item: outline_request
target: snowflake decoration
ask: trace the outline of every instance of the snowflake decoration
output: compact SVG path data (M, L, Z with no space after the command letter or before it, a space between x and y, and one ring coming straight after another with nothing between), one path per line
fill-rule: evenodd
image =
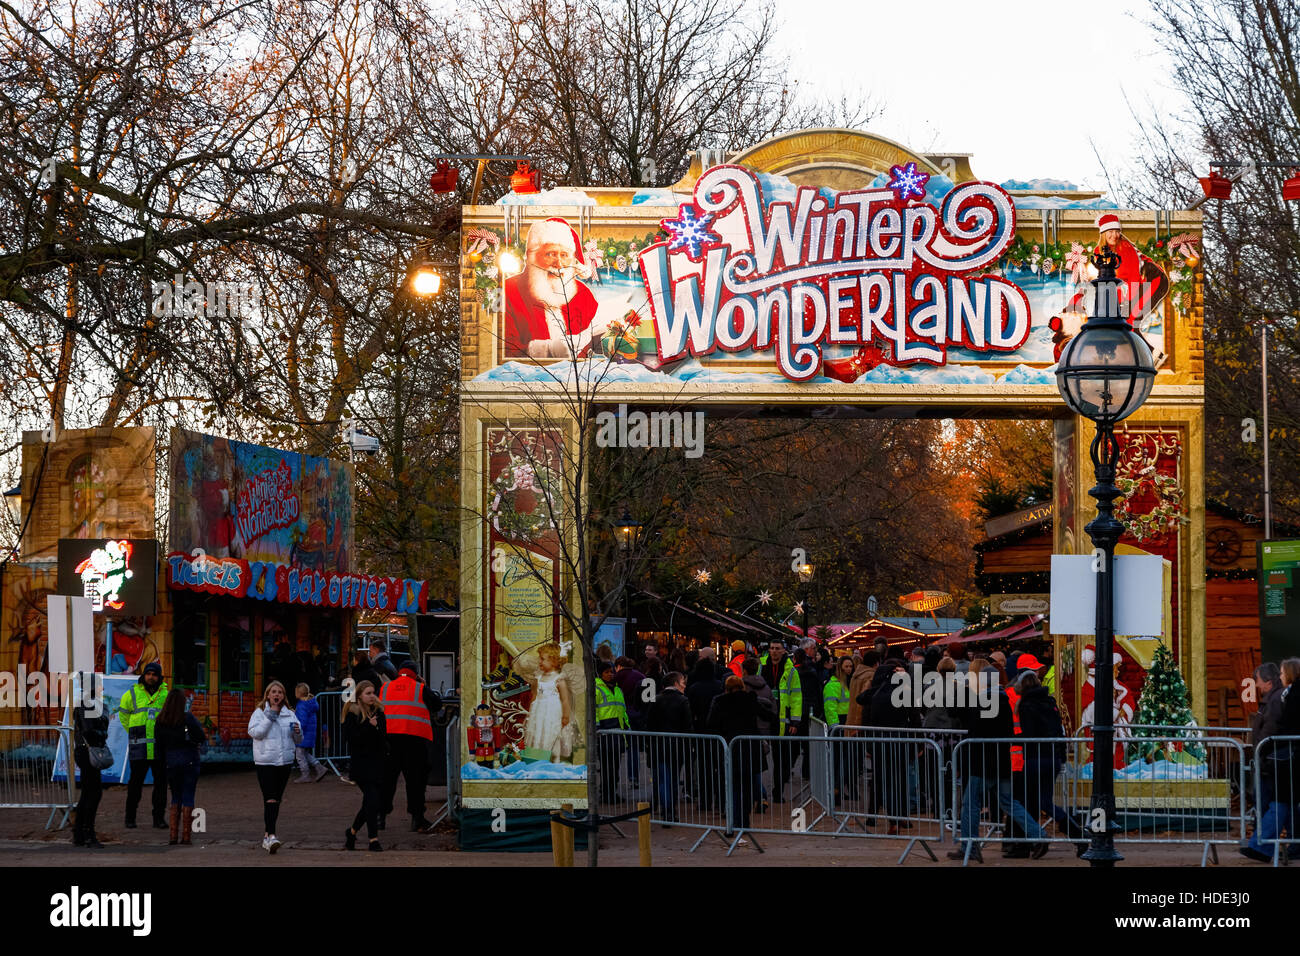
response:
M714 214L698 213L692 204L682 204L679 210L679 218L674 220L661 220L661 224L669 235L668 251L685 248L689 259L698 261L702 255L704 243L721 242L721 237L708 229L714 219Z
M804 604L801 600L794 605L794 613L798 614L802 614L804 610Z
M929 178L929 174L917 170L915 162L909 162L904 166L895 165L891 167L892 178L888 185L892 189L896 191L900 200L905 201L911 198L923 199L925 195L925 188Z
M711 580L711 573L706 569L701 569L694 573L694 580L701 585L706 584Z
M764 606L767 606L771 601L773 597L770 591L764 590L759 593L757 597L758 602Z

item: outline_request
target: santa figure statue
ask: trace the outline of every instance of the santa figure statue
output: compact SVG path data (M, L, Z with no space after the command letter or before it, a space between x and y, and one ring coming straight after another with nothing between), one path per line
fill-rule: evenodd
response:
M1114 729L1114 767L1121 768L1125 767L1124 740L1131 737L1131 724L1134 713L1131 691L1125 685L1114 679L1112 710L1112 725ZM1081 689L1081 702L1083 706L1081 717L1081 735L1092 737L1096 714L1095 688L1096 652L1094 645L1086 645L1082 657L1088 676ZM1117 651L1112 654L1113 669L1117 675L1122 662L1122 655ZM1092 744L1087 747L1092 752Z
M581 356L590 348L593 336L602 331L592 325L598 308L595 298L582 280L591 278L593 272L575 231L563 218L550 218L533 224L527 234L524 271L504 282L505 301L504 340L506 357L560 358Z

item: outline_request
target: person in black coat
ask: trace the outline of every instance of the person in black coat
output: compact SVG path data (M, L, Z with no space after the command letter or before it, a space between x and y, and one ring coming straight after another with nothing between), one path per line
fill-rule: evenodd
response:
M883 808L889 819L887 833L897 833L900 819L906 818L908 809L908 790L912 767L911 745L901 744L875 743L872 747L872 774L877 813ZM903 661L891 657L876 668L870 689L862 694L867 723L873 727L892 729L871 732L876 736L902 736L918 723L910 691L900 707L895 704L895 674L907 672Z
M73 711L74 729L75 736L73 754L76 766L80 771L81 794L76 808L73 835L73 845L98 848L103 846L95 834L95 819L103 791L101 770L91 765L89 754L90 747L106 747L109 730L109 720L103 706L102 691L99 692L98 708L90 701L91 693L88 689L83 691L81 700ZM82 674L82 680L98 680L93 675Z
M345 833L345 845L348 850L354 849L356 836L363 823L366 827L370 851L382 851L378 838L378 819L383 803L383 782L388 753L386 720L373 684L367 680L357 684L355 699L345 706L343 718L343 734L348 746L350 757L350 778L362 791L362 804L351 826Z
M691 767L698 798L703 808L711 808L717 805L722 792L721 773L721 751L715 741L692 740L690 749L692 756ZM698 659L685 693L691 707L694 733L707 734L707 720L713 700L723 692L723 683L717 678L713 660L702 654Z
M156 746L162 749L171 801L169 823L169 844L190 845L196 788L200 770L200 750L207 746L206 734L196 718L186 709L187 703L186 695L178 690L168 694L155 725Z
M964 789L961 817L961 841L978 841L980 812L987 800L992 809L1001 808L1029 839L1039 841L1042 837L1041 828L1014 797L1011 784L1011 752L1014 733L1014 718L1007 694L997 685L998 675L992 668L972 673L972 680L992 682L997 689L991 705L984 709L977 703L960 711L970 742L957 751L965 756L958 761ZM1032 857L1039 858L1047 852L1049 844L1040 842L1032 847ZM982 863L984 861L977 843L971 849L971 857ZM947 855L953 859L964 859L964 851L960 847ZM974 696L973 686L967 696Z
M1069 836L1078 838L1076 853L1080 856L1087 848L1083 826L1065 810L1054 803L1054 784L1066 757L1064 743L1025 743L1023 747L1025 762L1024 774L1025 794L1016 794L1033 819L1037 820L1043 812L1048 813ZM1063 723L1055 700L1032 670L1023 670L1019 679L1020 695L1018 709L1022 735L1026 738L1040 738L1061 739L1065 737Z
M676 821L677 817L678 784L687 754L686 741L669 737L651 737L649 756L655 779L655 811L664 819ZM669 735L690 734L694 728L694 719L690 702L684 693L686 684L685 676L675 670L662 675L663 688L655 697L647 712L647 730L653 733Z
M709 732L721 736L730 743L740 736L757 736L760 709L757 695L746 688L743 679L732 675L726 680L724 693L713 700L706 725ZM750 814L754 793L754 770L762 759L761 740L750 740L732 744L730 766L733 784L731 822L742 830L750 827Z

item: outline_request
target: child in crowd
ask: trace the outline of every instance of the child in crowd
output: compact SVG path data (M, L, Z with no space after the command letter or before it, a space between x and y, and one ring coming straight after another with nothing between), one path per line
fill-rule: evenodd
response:
M316 740L318 712L318 702L311 693L309 684L299 682L294 690L298 702L294 709L302 726L303 740L295 749L295 759L301 775L293 782L298 783L319 782L327 773L327 768L316 759L312 753Z

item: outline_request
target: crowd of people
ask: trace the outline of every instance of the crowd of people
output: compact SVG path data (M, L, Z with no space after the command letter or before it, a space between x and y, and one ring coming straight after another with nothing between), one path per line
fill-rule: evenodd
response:
M361 791L361 807L345 832L343 846L350 851L364 825L370 851L383 850L378 837L393 809L399 777L405 779L406 805L413 832L429 833L433 825L425 816L429 745L442 701L421 679L414 661L393 665L383 641L376 640L354 663L352 688L340 715L340 730L349 747L350 763L348 781ZM129 770L124 825L135 829L147 776L153 774L152 826L169 830L169 844L190 845L201 755L208 745L203 727L188 710L185 693L168 689L160 663L146 664L136 684L122 697L116 717L127 733ZM280 809L295 765L300 772L294 783L318 783L328 772L313 754L318 737L319 705L308 682L296 683L292 704L285 683L269 674L260 702L250 715L247 726L262 803L264 830L261 847L273 855L283 843L276 835ZM109 717L95 702L83 701L74 710L73 756L80 773L81 792L74 819L73 844L97 849L96 819L103 790L102 772L116 761L108 747Z
M968 660L962 644L899 652L882 639L865 653L835 656L823 644L806 637L791 654L779 640L758 651L737 640L725 665L710 646L688 655L676 648L665 664L656 645L646 645L639 660L606 657L598 661L597 727L642 730L662 734L710 734L731 742L744 737L790 738L776 743L753 740L731 749L733 818L744 830L753 814L783 802L796 762L802 761L803 779L808 780L808 735L813 717L828 724L874 729L848 732L877 739L880 733L963 731L979 743L963 747L961 765L965 794L960 812L961 834L972 860L983 861L978 842L981 813L986 805L1007 815L1005 855L1039 858L1049 850L1039 820L1051 818L1076 841L1077 853L1086 849L1084 829L1074 816L1053 802L1053 784L1065 760L1064 744L1014 745L1014 737L1064 739L1065 731L1054 696L1056 674L1048 652L1041 655L998 652ZM909 826L909 811L924 803L936 809L938 778L917 752L883 741L862 749L843 744L832 748L836 795L867 800L891 834ZM654 777L654 810L661 819L676 821L683 776L692 800L717 809L723 791L704 745L682 746L669 739L629 744L616 734L601 737L601 767L619 767L626 750L627 779L635 785L642 751ZM913 674L968 674L985 683L992 706L981 706L975 701L916 706L912 696L895 693L901 671ZM602 799L611 804L616 799L619 773L601 772ZM949 855L965 859L966 846ZM944 743L951 750L955 734Z

